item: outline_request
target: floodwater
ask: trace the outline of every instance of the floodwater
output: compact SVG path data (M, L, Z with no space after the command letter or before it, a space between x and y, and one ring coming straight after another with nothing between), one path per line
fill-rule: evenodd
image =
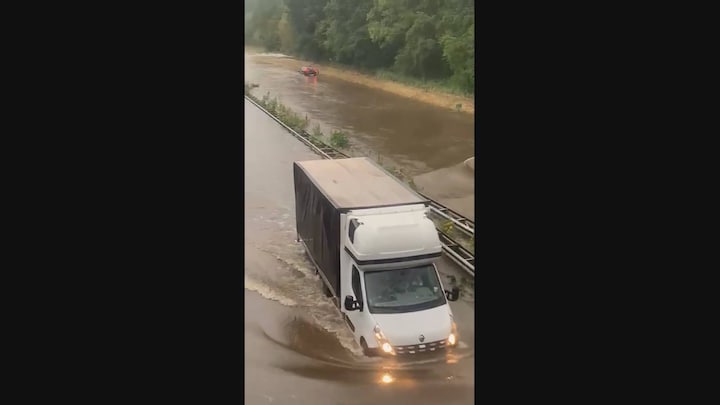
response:
M326 136L334 130L342 130L348 133L353 156L367 156L380 161L387 167L399 168L411 177L427 174L442 169L455 167L474 155L474 119L473 115L442 108L377 89L323 75L321 65L319 78L309 78L299 74L303 62L281 54L261 53L245 50L245 80L260 85L251 92L260 98L268 92L293 110L308 117L310 124L307 130L312 133L312 128L317 124ZM420 191L469 217L468 213L474 205L474 171L461 172L454 177L463 176L465 183L472 184L469 191L461 187L446 201L443 193L435 193L432 187L425 187ZM461 189L464 194L457 196Z
M475 219L475 208L474 203L475 199L474 188L474 158L471 158L466 161L451 167L441 169L420 175L414 177L414 182L418 191L422 192L431 198L460 213L465 217L474 221Z
M430 361L402 362L365 358L342 320L338 310L323 294L311 263L295 240L294 199L292 161L320 158L249 102L244 100L245 124L245 325L245 404L315 404L342 405L375 403L412 404L474 404L474 299L471 287L461 284L462 298L451 305L458 327L460 341L457 348L444 357ZM443 258L437 265L447 288L453 287L452 277L458 279L464 275L455 265Z

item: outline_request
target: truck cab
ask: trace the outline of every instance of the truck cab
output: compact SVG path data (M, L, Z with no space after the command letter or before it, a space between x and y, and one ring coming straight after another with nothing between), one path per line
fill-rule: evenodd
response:
M367 355L384 355L388 356L440 352L457 344L458 336L448 301L457 299L457 289L451 292L445 292L434 262L441 254L441 246L434 224L427 217L427 208L421 204L403 206L352 210L341 216L341 270L340 297L344 297L341 311L348 326Z

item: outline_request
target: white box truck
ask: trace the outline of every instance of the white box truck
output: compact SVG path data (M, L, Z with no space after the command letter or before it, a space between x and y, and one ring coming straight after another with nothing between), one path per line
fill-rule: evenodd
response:
M367 356L379 355L394 356L439 353L457 344L458 334L448 302L458 300L459 289L444 290L434 262L441 256L441 244L433 222L427 216L428 202L366 157L343 159L293 162L297 235L321 278L326 295L332 298L357 341Z

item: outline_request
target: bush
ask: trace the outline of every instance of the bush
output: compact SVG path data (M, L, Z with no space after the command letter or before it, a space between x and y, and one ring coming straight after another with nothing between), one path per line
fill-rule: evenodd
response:
M453 224L453 222L448 220L449 221L445 221L442 226L442 231L447 234L453 229L454 222Z
M313 128L312 130L312 134L311 135L316 138L321 139L325 136L324 135L319 124L316 124Z
M333 131L330 140L331 145L338 148L346 148L349 144L348 138L346 134L342 131Z
M259 103L264 107L267 106L268 100L269 102L270 93L268 92L264 95L263 95Z
M277 115L278 101L277 97L274 98L268 101L266 109L273 115Z
M268 92L258 100L257 97L250 96L271 114L277 118L286 125L298 132L304 130L308 124L308 120L302 117L280 102L277 97L270 98L270 93Z

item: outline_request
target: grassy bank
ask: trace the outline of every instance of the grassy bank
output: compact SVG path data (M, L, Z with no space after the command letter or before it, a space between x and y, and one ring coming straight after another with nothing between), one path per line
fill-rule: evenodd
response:
M363 73L370 74L379 79L392 81L430 91L445 93L451 95L465 98L469 100L473 99L474 95L458 88L448 80L441 81L437 80L428 80L424 81L416 78L401 75L392 71L382 70L371 72L361 72Z
M299 65L307 65L311 64L320 70L320 78L327 76L377 89L451 110L474 115L474 96L465 94L453 87L450 83L441 81L424 81L404 76L388 71L362 71L342 65L327 63L319 63L298 59L262 57L263 52L260 48L245 46L246 55L263 58L263 62L285 67L296 71Z

